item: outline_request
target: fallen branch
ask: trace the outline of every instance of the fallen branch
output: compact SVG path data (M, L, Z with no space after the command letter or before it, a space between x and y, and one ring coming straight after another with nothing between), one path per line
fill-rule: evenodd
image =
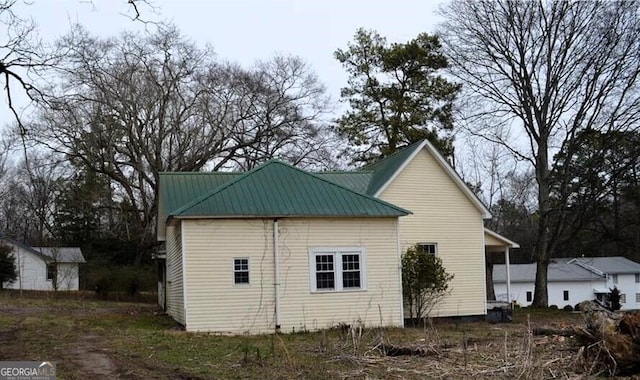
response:
M535 336L559 336L570 337L578 335L582 333L579 329L572 327L568 328L564 328L542 327L537 327L532 330L532 334Z
M434 348L425 346L401 346L395 345L388 343L380 342L375 348L379 350L386 356L419 356L423 357L430 356L439 356L440 352Z

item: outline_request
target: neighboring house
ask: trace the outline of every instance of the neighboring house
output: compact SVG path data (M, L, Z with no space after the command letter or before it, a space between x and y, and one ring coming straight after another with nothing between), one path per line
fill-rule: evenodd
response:
M591 270L603 273L607 276L607 292L615 286L621 291L621 304L623 310L640 309L640 264L624 257L616 256L614 257L582 257L576 259L576 263Z
M623 257L582 257L580 258L561 258L551 259L548 275L548 304L560 307L568 305L574 306L579 302L596 299L604 302L608 294L615 285L622 293L621 300L622 309L640 309L640 264ZM523 306L531 305L533 298L535 279L536 263L530 264L519 264L510 266L511 291L511 298ZM506 270L504 265L495 265L493 274L496 297L506 299Z
M441 258L446 269L455 276L450 285L451 293L430 315L437 316L486 315L485 258L485 237L509 248L511 242L484 229L483 219L490 217L489 212L444 159L427 141L422 141L361 170L348 172L309 173L278 161L271 161L245 173L160 173L158 239L166 247L159 255L159 301L171 316L190 330L242 333L315 329L359 321L371 325L403 325L400 256L410 245L419 244L423 250Z
M4 237L1 242L14 248L12 252L15 258L15 264L18 271L18 278L13 283L5 283L3 287L9 289L34 290L79 290L79 264L86 263L79 247L31 247Z

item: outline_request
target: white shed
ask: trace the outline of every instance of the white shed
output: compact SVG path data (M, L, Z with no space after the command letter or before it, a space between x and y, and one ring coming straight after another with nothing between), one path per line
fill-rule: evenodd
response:
M13 282L3 284L3 288L10 289L33 290L79 290L79 264L86 263L79 247L31 247L4 237L1 242L14 248L12 252L15 258L15 262L18 272L18 278Z

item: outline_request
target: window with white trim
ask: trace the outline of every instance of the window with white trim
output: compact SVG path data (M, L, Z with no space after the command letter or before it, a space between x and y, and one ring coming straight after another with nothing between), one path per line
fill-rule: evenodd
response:
M249 258L233 258L233 264L234 284L249 284Z
M636 301L636 303L640 303L640 293L636 293L635 295Z
M635 283L640 283L640 273L636 273L635 276Z
M437 254L437 243L419 243L418 242L417 247L419 253L425 253L436 256Z
M618 284L618 274L613 274L612 276L612 280L613 284Z
M626 303L626 294L620 294L620 303Z
M362 290L366 289L365 256L364 249L359 247L341 247L339 248L312 248L309 250L310 278L310 291L315 292Z

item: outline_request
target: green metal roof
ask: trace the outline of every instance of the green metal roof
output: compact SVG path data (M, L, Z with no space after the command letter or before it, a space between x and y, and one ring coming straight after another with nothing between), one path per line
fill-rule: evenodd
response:
M242 175L242 173L232 172L161 172L159 179L159 193L160 197L159 201L162 205L166 214L169 214L194 200L207 194L226 183ZM161 217L166 217L167 215L161 215Z
M327 172L313 173L317 176L359 193L367 194L367 189L371 180L373 173L368 171L353 171L351 172Z
M424 146L424 140L421 140L377 162L368 165L362 168L362 170L372 172L372 176L365 194L371 195L375 195L393 176L404 163L418 150Z
M329 180L294 167L279 161L273 160L239 176L235 172L219 179L228 181L196 199L191 198L190 202L166 214L178 217L201 216L236 217L254 217L319 216L342 217L356 216L361 217L391 217L407 215L409 211L365 194L359 193ZM180 199L166 201L166 205L179 203L187 198L186 193L191 191L185 191L175 196ZM185 182L182 186L172 185L174 189L190 186ZM173 193L169 192L165 198L174 197ZM230 175L237 175L234 179L228 180ZM355 176L345 182L356 181ZM160 179L168 179L170 174ZM206 187L205 180L200 184ZM165 189L172 186L165 184Z

